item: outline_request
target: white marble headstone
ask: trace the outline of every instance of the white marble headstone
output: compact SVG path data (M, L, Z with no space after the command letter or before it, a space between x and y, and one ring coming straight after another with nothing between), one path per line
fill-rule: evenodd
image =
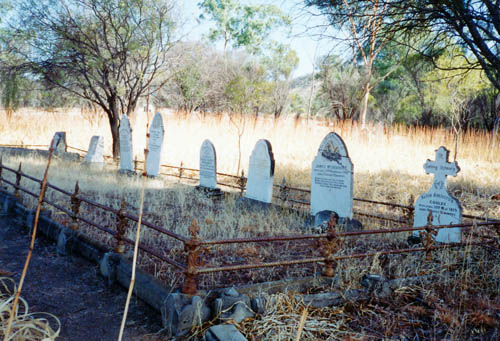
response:
M274 171L275 163L270 142L264 139L260 139L256 144L250 157L247 183L245 197L251 199L267 203L272 203L272 198Z
M456 176L460 169L457 162L448 162L449 152L445 147L441 146L436 151L436 160L432 161L428 159L424 165L424 168L427 174L434 174L434 180L431 188L417 199L415 206L414 219L414 227L426 226L429 211L432 211L433 217L433 225L437 226L441 225L458 224L462 222L462 209L458 200L452 196L447 190L447 181L446 177L449 175ZM461 242L461 228L447 228L439 229L435 241L447 243ZM413 234L418 235L418 231Z
M90 142L88 151L85 157L84 162L89 163L104 163L104 158L103 154L104 150L104 138L101 136L93 136Z
M351 219L353 214L353 165L349 157L345 144L339 135L331 131L323 140L318 150L318 152L312 164L311 189L311 200L310 204L311 212L313 216L322 211L334 211L342 218L347 218Z
M130 123L127 115L123 115L120 121L119 133L120 145L120 171L127 172L134 172L133 159L133 154L132 139Z
M215 149L213 145L209 140L205 140L202 144L200 151L200 186L213 189L217 188L216 167L216 153Z
M53 141L52 148L53 146L54 151L59 152L66 152L67 148L66 141L66 132L56 132L54 136Z
M148 155L147 157L146 172L148 176L158 176L160 167L162 147L163 143L164 135L164 131L162 117L160 113L156 113L154 117L149 130Z

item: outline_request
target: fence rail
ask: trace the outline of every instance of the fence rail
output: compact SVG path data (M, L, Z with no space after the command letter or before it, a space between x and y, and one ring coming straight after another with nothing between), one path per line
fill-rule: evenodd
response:
M427 226L421 227L404 226L397 228L346 232L336 232L336 222L333 215L328 223L328 233L308 234L210 240L203 240L198 237L199 229L194 219L189 229L190 237L183 236L173 232L164 227L142 220L143 225L182 243L186 252L186 263L183 264L141 243L139 247L142 251L155 257L184 272L185 280L181 290L185 293L192 294L197 293L197 275L223 271L238 271L242 270L314 263L324 263L323 275L332 277L335 272L335 262L348 259L372 257L384 254L397 254L419 252L426 252L426 260L432 260L431 252L435 250L476 245L484 246L500 252L496 246L498 237L492 236L481 236L493 239L487 241L438 245L433 242L439 229L461 227L466 232L473 232L478 226L492 226L496 235L500 235L500 220L490 220L483 222L477 222L437 226L432 226L432 211ZM323 257L312 257L300 259L286 259L278 261L263 263L252 263L205 267L200 264L200 257L206 246L253 243L295 241L302 240L316 240L321 246L317 249ZM75 225L79 220L110 235L116 239L117 247L115 251L119 252L118 246L123 242L131 245L135 242L125 237L123 229L128 221L138 222L138 217L125 211L125 202L120 209L113 208L89 199L79 193L78 181L74 191L70 192L50 183L46 185L53 190L69 197L71 204L70 208L64 207L44 197L43 202L65 213L72 219ZM348 237L407 232L420 231L423 247L415 248L386 250L346 255L337 255L341 248L341 240ZM0 182L10 185L14 190L14 195L19 196L19 190L37 199L39 194L21 186L22 177L41 185L42 181L23 172L21 163L17 170L13 168L3 165L0 157ZM101 225L79 214L80 206L83 202L95 208L116 215L118 222L116 231ZM403 205L363 199L357 199L368 203L387 205L409 210L414 207ZM11 181L2 175L4 170L14 174L17 181ZM169 166L177 169L182 177L182 170L199 171L190 168ZM280 185L274 185L303 192L308 192L308 190ZM386 219L377 215L359 212L369 216ZM485 220L481 217L469 216L475 219ZM243 177L231 176L240 181ZM393 219L399 224L405 221Z

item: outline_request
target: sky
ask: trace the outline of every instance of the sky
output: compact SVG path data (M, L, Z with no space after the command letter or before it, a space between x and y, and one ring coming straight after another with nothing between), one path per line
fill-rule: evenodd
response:
M296 53L299 58L299 64L294 73L294 77L299 77L311 73L313 67L313 63L317 58L330 52L333 47L333 41L326 39L316 39L308 29L306 28L325 24L323 16L314 16L306 13L300 10L300 1L270 0L266 1L250 0L240 0L240 2L247 4L272 4L278 7L292 18L292 30L289 35L284 29L275 31L271 36L272 39L289 44ZM199 0L185 0L178 3L181 7L181 13L187 22L183 27L183 34L187 34L185 40L201 40L208 32L211 25L208 21L197 22L196 19L200 17L201 11L198 6ZM222 43L215 46L222 51Z

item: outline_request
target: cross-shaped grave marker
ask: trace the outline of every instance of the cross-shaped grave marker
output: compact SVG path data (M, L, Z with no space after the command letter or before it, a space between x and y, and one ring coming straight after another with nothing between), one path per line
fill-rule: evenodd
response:
M462 209L459 201L448 192L446 178L449 175L456 176L460 169L456 161L452 162L448 162L449 152L445 147L442 146L436 150L436 160L432 161L428 159L424 165L424 168L427 174L434 174L434 181L429 191L421 195L418 199L415 206L414 223L414 227L427 226L427 216L431 210L433 214L433 219L432 224L436 226L442 225L457 224L461 223L462 219ZM440 229L435 241L448 243L457 242L461 242L461 228L448 228L444 229ZM418 236L418 231L413 234Z
M424 165L424 168L427 174L434 174L434 181L432 187L438 190L446 190L446 177L449 175L456 176L460 169L456 161L454 162L448 162L449 152L445 147L441 146L440 148L436 150L436 160L432 161L428 159Z

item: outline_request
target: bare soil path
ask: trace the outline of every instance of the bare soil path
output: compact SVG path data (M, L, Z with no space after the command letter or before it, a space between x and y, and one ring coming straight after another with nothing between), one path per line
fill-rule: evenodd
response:
M27 300L30 312L47 312L55 315L61 320L61 331L59 340L83 341L104 340L117 340L127 292L119 286L106 286L105 282L98 274L97 265L75 255L64 256L58 255L54 244L39 236L36 241L32 259L28 271L21 296ZM14 280L18 283L28 251L30 239L12 218L6 217L0 217L0 269L13 273ZM160 315L154 310L143 302L133 298L129 310L124 339L129 340L148 340L157 338L146 335L156 333L162 328Z

